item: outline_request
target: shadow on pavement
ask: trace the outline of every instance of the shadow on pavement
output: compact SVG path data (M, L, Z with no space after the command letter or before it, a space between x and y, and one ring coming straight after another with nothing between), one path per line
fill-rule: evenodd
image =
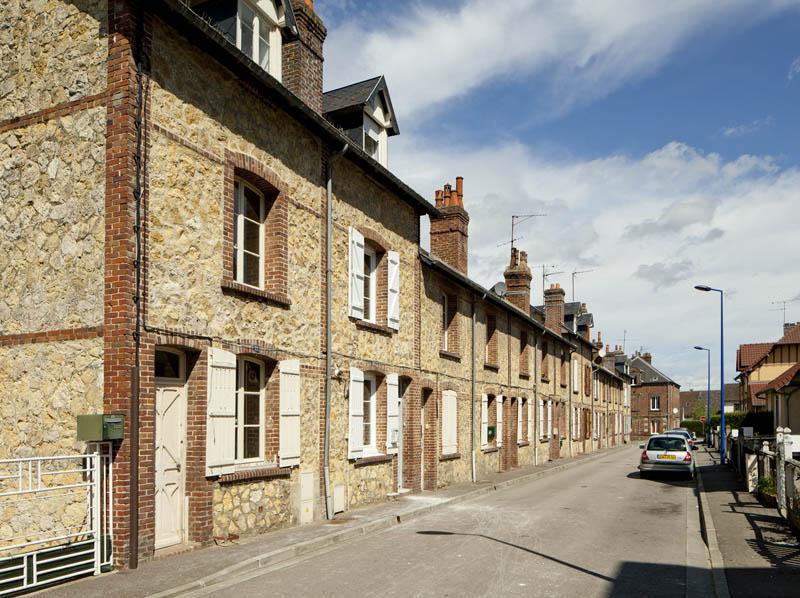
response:
M687 479L685 474L671 473L669 472L649 473L647 478L641 478L641 472L637 470L626 475L626 477L630 479L639 479L645 481L652 481L674 486L685 487L695 487L695 481Z

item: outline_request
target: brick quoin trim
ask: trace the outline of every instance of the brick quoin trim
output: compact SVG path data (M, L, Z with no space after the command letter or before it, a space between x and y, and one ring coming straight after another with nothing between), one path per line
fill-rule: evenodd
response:
M223 216L223 288L232 291L253 296L286 307L291 304L288 294L288 210L287 186L284 181L266 165L250 156L236 152L225 150ZM266 205L265 211L264 252L264 289L258 289L236 282L233 269L234 259L234 183L236 178L240 178L251 184L264 194Z
M99 338L103 336L103 326L95 326L93 327L88 327L43 331L36 332L4 335L0 335L0 346L7 346L31 344Z

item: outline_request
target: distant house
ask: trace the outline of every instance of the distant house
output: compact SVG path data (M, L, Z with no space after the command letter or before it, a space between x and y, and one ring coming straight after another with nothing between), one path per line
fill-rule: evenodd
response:
M707 389L691 389L689 390L680 392L680 401L681 415L682 419L690 418L693 413L701 409L704 415L706 412L708 397L708 393ZM739 385L735 383L730 383L725 385L725 400L726 412L742 410L743 405L740 399L739 390ZM720 410L720 389L712 389L710 394L711 412L712 416Z
M641 354L636 352L629 362L630 373L633 377L631 414L632 418L632 435L641 437L667 430L680 425L681 412L680 407L680 385L665 374L652 365L652 355L648 353Z

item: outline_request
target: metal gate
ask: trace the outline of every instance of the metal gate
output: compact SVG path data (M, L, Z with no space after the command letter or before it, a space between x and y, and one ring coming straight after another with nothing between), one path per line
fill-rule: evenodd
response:
M110 443L101 443L91 447L92 453L0 460L0 596L40 588L85 575L96 575L110 567L112 562L112 485Z

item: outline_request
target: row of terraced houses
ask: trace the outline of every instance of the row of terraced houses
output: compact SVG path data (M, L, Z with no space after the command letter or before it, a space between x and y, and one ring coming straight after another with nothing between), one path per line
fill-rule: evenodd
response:
M584 302L568 302L558 284L544 290L544 305L532 306L532 277L526 253L514 247L501 283L487 289L469 277L469 186L459 177L424 198L396 177L388 167L389 142L400 130L383 76L323 93L323 47L326 31L310 0L157 0L46 0L29 7L19 2L3 3L0 134L2 253L0 272L0 458L84 451L76 436L76 416L95 413L124 415L124 437L113 443L114 561L123 568L172 545L205 543L311 522L404 492L419 492L621 444L630 440L630 380L624 361L603 360L603 343L591 335L595 320ZM422 249L421 218L430 220L429 251Z

